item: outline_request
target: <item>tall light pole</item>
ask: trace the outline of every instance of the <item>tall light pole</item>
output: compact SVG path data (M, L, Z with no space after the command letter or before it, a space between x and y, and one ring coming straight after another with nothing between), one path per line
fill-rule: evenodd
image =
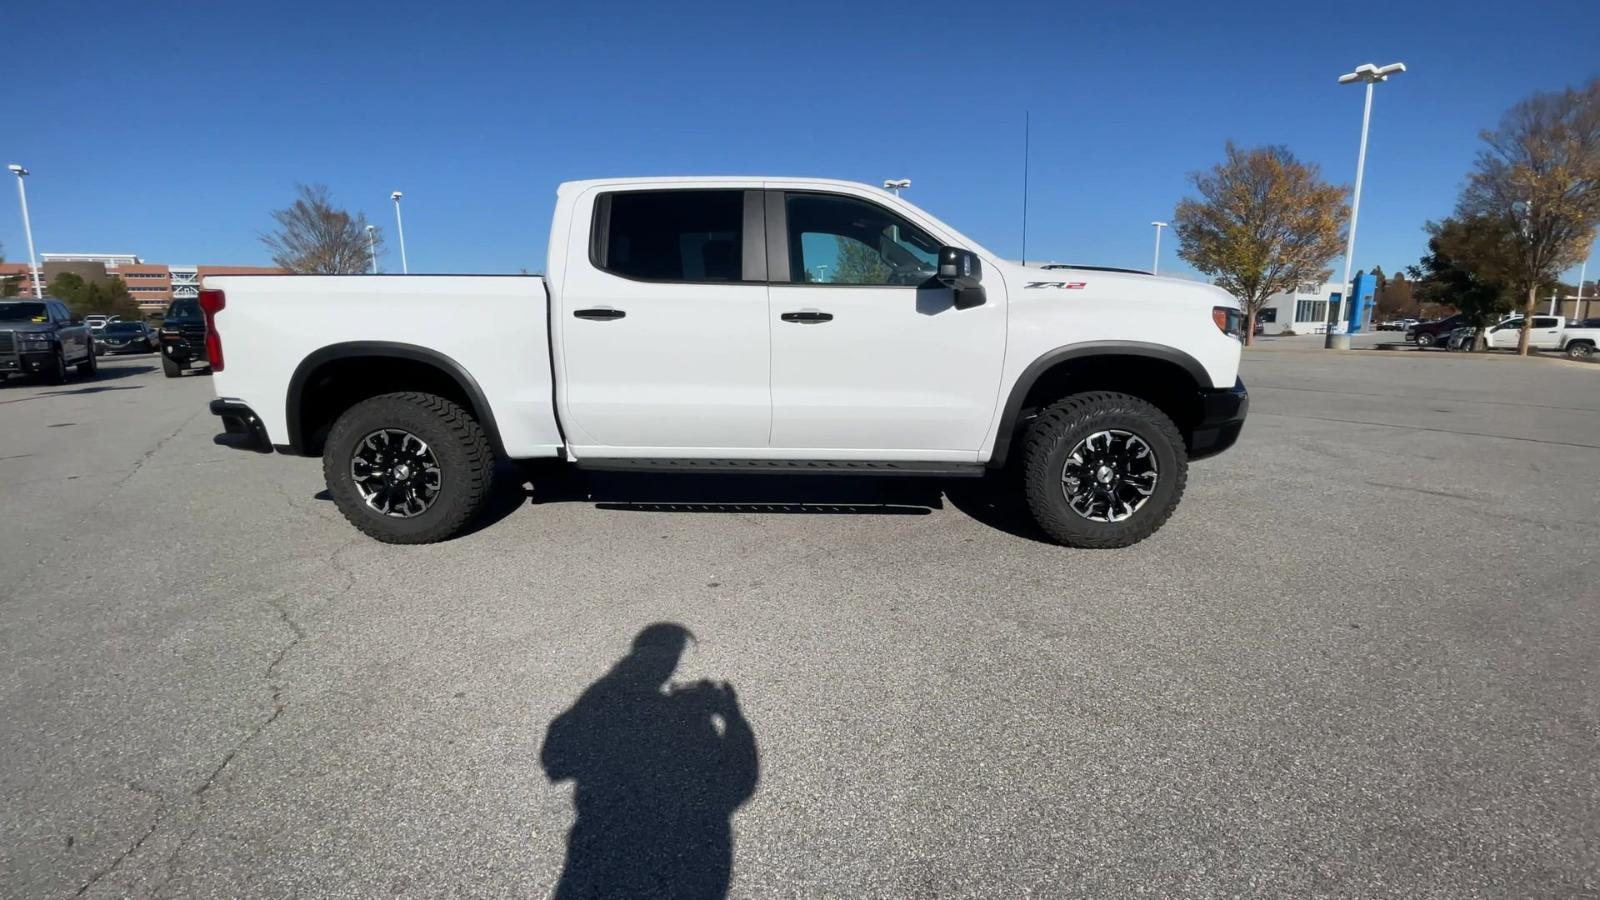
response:
M1170 223L1159 221L1154 221L1150 223L1155 229L1155 243L1154 256L1152 270L1153 275L1159 274L1159 261L1161 237L1161 230Z
M28 175L29 171L19 164L9 164L8 169L16 175L26 239L29 255L31 273L35 298L42 298L43 294L31 230L31 224L24 182L24 177Z
M1353 193L1342 284L1343 308L1340 312L1347 314L1355 299L1351 296L1350 273L1352 265L1368 135L1374 85L1407 70L1403 62L1397 62L1381 67L1370 63L1359 66L1352 72L1339 76L1338 84L1347 84L1361 82L1365 84L1365 98L1356 179ZM1325 341L1325 349L1349 349L1348 333L1335 335L1336 317L1334 307L1330 302Z
M887 190L892 190L897 197L900 196L901 190L911 188L911 179L893 179L883 181L883 187Z
M1587 259L1586 257L1580 269L1580 277L1578 283L1578 290L1574 308L1574 314L1573 318L1584 318L1583 302L1584 298L1584 283L1586 278L1587 266ZM1596 243L1591 249L1590 256L1594 255L1594 247L1600 247L1600 239L1597 239Z
M365 227L369 238L369 254L371 274L378 274L375 241L375 236L376 226L370 224Z
M408 274L408 267L400 206L400 202L403 195L401 191L392 191L391 198L394 204L397 223L397 232L402 260L402 274Z

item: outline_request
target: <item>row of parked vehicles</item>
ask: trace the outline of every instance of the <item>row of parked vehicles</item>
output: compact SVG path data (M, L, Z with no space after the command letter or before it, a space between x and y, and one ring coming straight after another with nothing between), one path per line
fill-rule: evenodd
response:
M1530 347L1536 350L1560 352L1574 359L1588 359L1594 356L1600 343L1600 317L1570 321L1562 316L1533 316L1530 328ZM1419 323L1406 330L1405 339L1421 348L1438 346L1448 349L1469 349L1477 330L1460 314L1433 321ZM1492 350L1515 350L1525 319L1520 315L1513 315L1488 328L1485 334L1486 346Z
M165 376L178 377L191 368L206 363L205 324L196 301L187 298L172 302L159 329L145 322L122 321L117 317L98 316L78 317L62 301L51 297L0 301L0 382L12 375L32 375L59 385L72 373L91 378L97 373L99 355L160 352Z

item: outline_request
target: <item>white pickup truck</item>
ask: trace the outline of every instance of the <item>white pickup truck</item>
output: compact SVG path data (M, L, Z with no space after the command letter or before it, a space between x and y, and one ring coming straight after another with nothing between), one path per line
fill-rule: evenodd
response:
M580 181L559 186L544 276L226 276L209 278L200 298L225 445L322 458L327 487L345 516L367 535L391 543L427 543L455 536L485 504L498 460L560 458L584 469L955 476L975 476L1016 462L1031 511L1049 536L1072 547L1121 547L1153 534L1180 501L1190 460L1231 447L1241 431L1249 397L1238 377L1241 315L1235 298L1206 284L1112 271L1029 268L1006 261L914 205L877 188L829 179L703 177Z
M1563 316L1536 316L1531 319L1529 346L1533 349L1561 352L1574 359L1586 359L1594 355L1600 340L1600 328L1576 327ZM1524 321L1520 314L1499 322L1486 332L1486 341L1488 349L1516 349Z

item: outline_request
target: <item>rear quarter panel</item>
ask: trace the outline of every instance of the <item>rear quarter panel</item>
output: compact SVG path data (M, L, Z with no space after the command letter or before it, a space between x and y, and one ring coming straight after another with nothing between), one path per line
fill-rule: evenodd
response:
M554 456L561 444L553 410L546 293L542 278L519 276L212 276L204 286L224 291L227 305L215 317L224 350L224 370L213 375L216 396L243 401L257 413L274 444L288 443L287 390L295 370L306 357L325 346L356 341L379 341L406 344L440 353L458 363L477 382L490 407L509 457Z

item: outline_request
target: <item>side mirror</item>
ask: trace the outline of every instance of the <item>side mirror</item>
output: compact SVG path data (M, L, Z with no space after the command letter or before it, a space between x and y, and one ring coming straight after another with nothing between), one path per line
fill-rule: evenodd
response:
M980 259L971 251L951 246L941 247L938 255L939 265L936 279L954 291L954 306L958 309L971 308L986 303L986 294L981 284L982 268Z

